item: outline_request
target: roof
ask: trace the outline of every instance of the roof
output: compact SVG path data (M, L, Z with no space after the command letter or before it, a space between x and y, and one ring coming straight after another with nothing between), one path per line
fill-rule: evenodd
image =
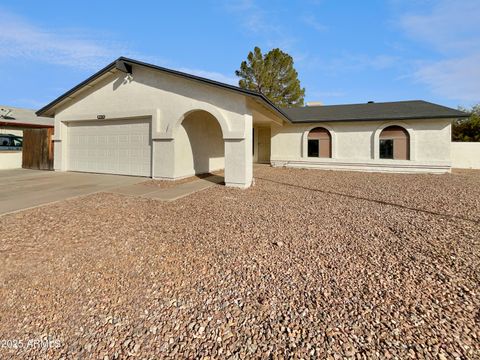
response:
M238 93L251 97L259 101L286 120L294 123L315 122L348 121L394 120L468 117L469 114L450 108L420 100L376 103L317 106L310 106L295 108L278 108L265 96L258 92L194 75L124 57L120 57L73 88L37 111L36 115L54 117L54 109L60 104L72 98L85 87L90 86L104 76L115 71L132 72L132 65L140 66L202 83Z
M120 57L73 88L37 111L36 115L53 116L52 110L63 101L73 97L75 93L81 90L88 85L104 75L110 73L114 70L118 70L123 72L127 72L131 71L131 65L136 65L188 79L235 92L254 98L260 101L269 108L276 113L287 120L288 118L283 111L277 107L265 96L258 92L242 88L232 85L201 77L194 75L170 69L147 63L124 57Z
M36 115L35 110L15 107L4 105L0 105L0 125L4 125L23 127L54 127L54 120L48 117L40 117Z
M372 103L338 105L316 106L309 106L296 108L282 109L293 123L320 122L350 121L389 120L424 119L441 118L454 118L469 117L467 113L440 105L420 100L407 101Z

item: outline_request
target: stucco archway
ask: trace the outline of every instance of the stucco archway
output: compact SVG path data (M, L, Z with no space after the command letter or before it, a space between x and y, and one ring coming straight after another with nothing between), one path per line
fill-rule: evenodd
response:
M331 154L330 158L331 158L335 159L337 155L336 146L336 134L333 128L330 126L326 124L321 123L321 124L312 125L306 128L303 133L302 138L302 157L304 158L308 158L308 138L309 134L313 129L318 128L322 128L326 129L329 133L331 142L330 146L331 150Z
M174 131L175 177L179 178L208 173L224 169L225 165L225 146L221 124L215 116L204 110L192 110L184 114Z
M373 134L372 139L373 160L380 160L380 154L379 145L380 135L385 128L393 126L397 126L403 128L408 133L409 141L409 161L416 160L415 141L415 133L413 128L409 124L399 121L393 121L389 122L386 122L382 124L377 128Z
M227 117L218 109L206 110L202 107L186 110L182 115L178 116L170 123L174 126L168 127L164 138L159 141L155 150L159 157L163 156L170 167L165 169L165 173L172 174L171 178L177 179L203 173L224 169L225 186L247 188L252 184L253 171L252 152L251 154L252 140L251 132L252 126L252 117L249 113L236 118L237 122L234 131L232 131L231 119ZM170 158L169 154L174 154Z
M409 160L409 154L410 140L408 132L402 127L398 126L390 126L383 129L379 136L380 144L380 158L384 159L405 160Z
M203 113L208 113L215 118L221 129L223 138L228 138L231 134L230 127L228 122L224 115L220 110L213 106L202 104L197 104L196 107L183 113L177 117L175 122L173 124L170 131L167 130L167 133L171 132L174 137L175 133L186 118L193 114L198 113L205 112Z

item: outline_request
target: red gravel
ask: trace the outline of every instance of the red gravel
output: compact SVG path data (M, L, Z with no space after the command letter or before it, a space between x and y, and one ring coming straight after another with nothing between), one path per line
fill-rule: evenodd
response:
M447 175L401 175L278 169L260 167L255 169L256 185L244 191L217 186L170 203L112 194L96 194L0 217L0 299L0 358L124 358L129 355L145 358L173 357L254 358L262 357L345 358L370 359L375 358L480 359L480 171L465 171ZM26 343L30 339L51 339L50 349ZM21 349L10 348L15 341L22 341Z

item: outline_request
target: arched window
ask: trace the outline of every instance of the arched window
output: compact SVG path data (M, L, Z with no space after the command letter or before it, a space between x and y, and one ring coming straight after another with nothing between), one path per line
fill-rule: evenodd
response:
M311 130L308 135L308 157L331 158L331 136L330 132L326 129L321 127L318 127Z
M410 160L410 138L408 133L403 127L397 126L389 126L383 129L379 137L380 159Z

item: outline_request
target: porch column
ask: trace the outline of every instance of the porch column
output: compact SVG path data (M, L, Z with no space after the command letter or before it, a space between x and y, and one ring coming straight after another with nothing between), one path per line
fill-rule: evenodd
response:
M68 166L67 161L67 153L68 129L67 125L56 117L55 124L53 140L54 146L54 171L67 171Z
M246 189L251 186L253 175L252 137L252 115L244 115L244 121L245 129L243 138L225 138L225 182L226 186Z
M174 179L175 164L174 141L173 139L167 139L153 139L152 144L153 149L152 150L152 172L153 178L162 179Z

